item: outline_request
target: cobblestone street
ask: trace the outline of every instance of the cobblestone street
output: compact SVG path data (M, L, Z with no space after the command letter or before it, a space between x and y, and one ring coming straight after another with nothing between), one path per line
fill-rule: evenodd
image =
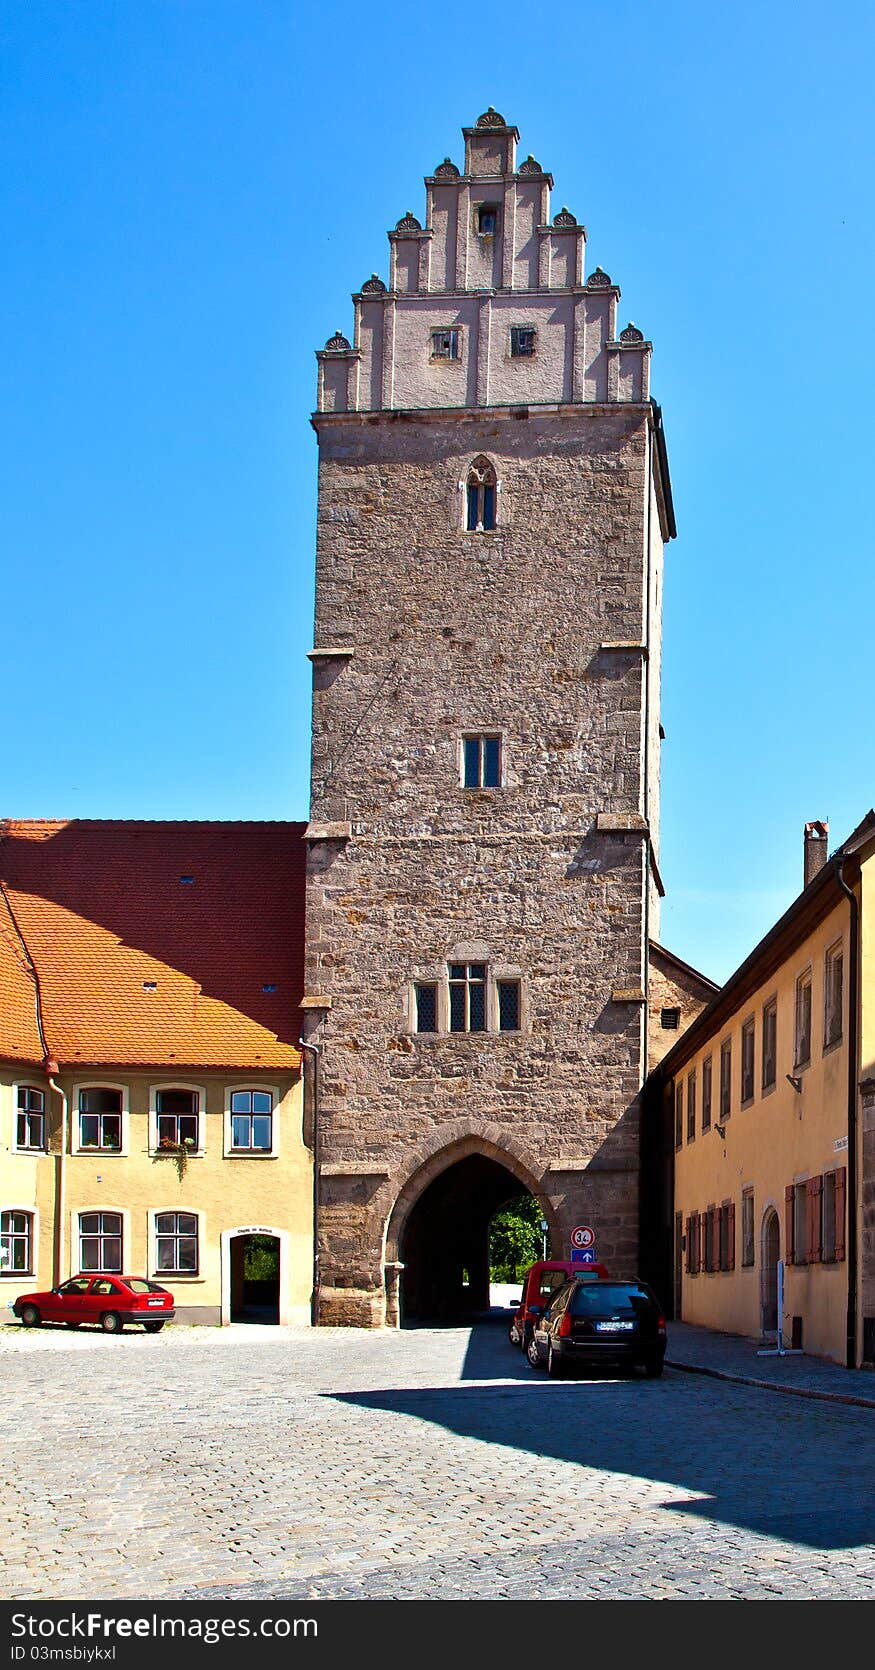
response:
M0 1330L2 1375L4 1599L632 1597L863 1598L873 1594L875 1411L781 1395L667 1369L662 1381L584 1379L555 1383L531 1371L499 1327L369 1333L342 1330L174 1329L154 1338L131 1330L119 1338L44 1328L28 1334L12 1326Z

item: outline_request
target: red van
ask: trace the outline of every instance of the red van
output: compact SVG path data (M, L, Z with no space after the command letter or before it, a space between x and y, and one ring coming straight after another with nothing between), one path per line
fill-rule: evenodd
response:
M573 1276L584 1275L595 1277L606 1277L609 1273L606 1266L600 1263L586 1265L576 1262L557 1260L537 1261L527 1270L523 1279L521 1300L515 1312L508 1331L510 1342L525 1351L531 1338L533 1324L559 1288Z

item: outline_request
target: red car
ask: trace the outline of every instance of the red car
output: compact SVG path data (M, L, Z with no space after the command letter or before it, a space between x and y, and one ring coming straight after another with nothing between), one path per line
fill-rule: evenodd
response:
M600 1263L585 1265L571 1261L547 1260L537 1262L530 1266L523 1279L522 1296L508 1330L510 1342L526 1351L532 1336L533 1325L558 1290L572 1277L584 1273L591 1276L604 1277L608 1275L607 1267Z
M83 1324L97 1324L107 1333L120 1332L126 1323L141 1324L147 1332L157 1333L175 1314L173 1294L157 1283L141 1278L100 1273L79 1274L50 1291L27 1294L15 1300L12 1310L25 1327L39 1326L43 1322L62 1322L70 1328L77 1328Z

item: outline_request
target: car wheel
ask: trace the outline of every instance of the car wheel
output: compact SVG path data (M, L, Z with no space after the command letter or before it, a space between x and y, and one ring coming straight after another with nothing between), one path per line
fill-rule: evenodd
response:
M102 1314L100 1318L100 1325L103 1331L110 1334L121 1332L124 1325L120 1316L116 1312L109 1311Z
M28 1328L39 1326L42 1319L38 1308L31 1303L22 1307L20 1314L20 1319L23 1325Z
M510 1342L513 1346L517 1346L519 1343L519 1338L515 1322L510 1324L508 1331L508 1337Z
M144 1324L145 1331L149 1333L158 1333L164 1326L164 1320L159 1320L155 1321L149 1321Z
M657 1378L662 1376L664 1363L662 1357L648 1359L644 1365L645 1377L650 1378Z
M560 1356L554 1351L552 1340L548 1344L547 1367L548 1374L551 1378L558 1379L564 1377L565 1366Z
M526 1350L526 1355L529 1362L532 1367L537 1369L543 1367L534 1336L533 1334L529 1340Z

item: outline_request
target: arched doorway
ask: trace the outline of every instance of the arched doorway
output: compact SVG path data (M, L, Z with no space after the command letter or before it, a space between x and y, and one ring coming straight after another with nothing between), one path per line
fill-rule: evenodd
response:
M470 1323L473 1316L488 1312L490 1303L490 1223L499 1209L520 1196L526 1185L507 1165L483 1152L472 1152L446 1165L423 1189L411 1207L399 1232L399 1255L403 1270L401 1278L401 1323Z
M222 1279L221 1321L224 1326L232 1322L286 1324L289 1320L289 1232L269 1225L249 1225L221 1232L220 1236Z
M769 1207L764 1215L761 1234L761 1327L764 1335L777 1333L778 1323L777 1267L780 1256L780 1224L778 1214L774 1207Z

